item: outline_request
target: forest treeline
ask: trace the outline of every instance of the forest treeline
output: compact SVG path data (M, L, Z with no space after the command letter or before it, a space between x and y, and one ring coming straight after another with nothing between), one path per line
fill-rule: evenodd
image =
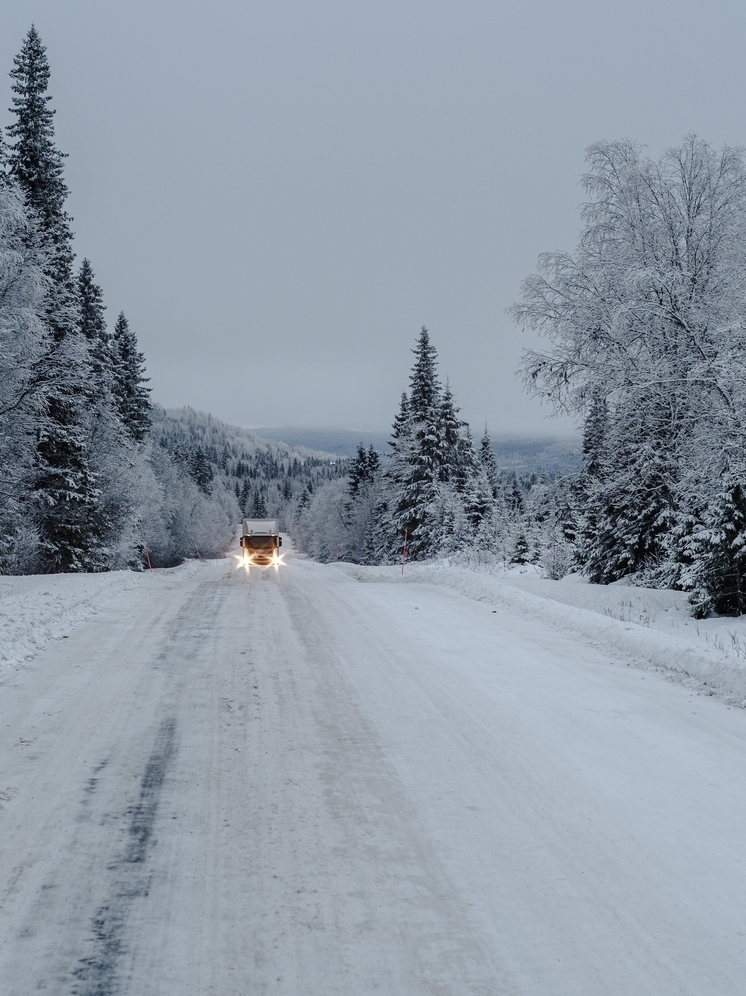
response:
M498 468L487 430L476 443L459 413L451 387L438 379L436 351L424 327L416 343L414 363L385 454L361 447L350 463L256 439L251 433L188 409L169 413L151 403L144 357L124 311L109 328L102 290L87 257L76 265L62 152L56 147L46 51L32 26L11 71L13 116L0 145L0 572L87 571L171 565L188 556L208 556L228 547L240 516L278 516L304 551L321 560L345 559L374 565L414 559L448 556L471 562L535 564L555 578L577 569L599 584L623 580L689 590L695 615L746 611L746 167L741 149L715 150L693 135L654 161L632 142L600 142L589 149L581 234L573 252L544 253L511 313L519 326L545 337L545 349L525 352L522 371L527 389L578 420L583 429L583 464L580 473L519 478Z
M518 325L542 334L549 343L544 351L526 351L522 371L527 389L580 420L583 427L583 468L578 475L521 483L497 471L487 436L475 448L467 425L459 420L449 386L437 383L435 352L424 329L419 339L409 389L394 423L390 456L384 460L360 450L347 488L328 489L298 518L298 534L310 550L324 559L339 556L368 563L390 563L400 558L406 535L409 558L449 555L508 563L537 563L553 578L574 568L600 584L622 580L689 591L695 616L746 611L746 170L741 149L715 150L693 135L654 162L631 142L601 142L589 148L581 234L575 252L544 253L511 311Z
M76 267L70 216L65 211L64 155L56 146L49 85L50 67L38 31L31 27L11 70L13 119L0 144L0 573L63 572L170 566L188 557L215 555L230 546L241 514L279 515L293 498L311 494L315 486L344 472L345 464L260 441L251 433L187 409L170 413L151 403L144 357L123 311L109 329L103 293L87 257Z
M64 154L55 146L54 113L48 92L50 68L40 37L32 25L11 70L13 119L0 140L0 467L0 573L91 571L174 563L197 547L208 553L224 547L232 535L237 510L233 496L203 493L183 465L150 439L152 414L144 362L135 333L122 311L110 330L106 321L103 294L88 258L76 266L70 217L65 210Z
M320 561L345 560L372 565L398 563L404 554L411 561L450 556L463 563L538 564L553 578L562 578L573 566L575 553L574 498L576 475L519 475L499 469L486 425L479 441L475 443L469 425L461 418L451 386L439 381L437 352L424 326L417 339L408 390L402 394L387 453L360 446L346 478L328 483L312 495L302 495L289 511L296 544Z

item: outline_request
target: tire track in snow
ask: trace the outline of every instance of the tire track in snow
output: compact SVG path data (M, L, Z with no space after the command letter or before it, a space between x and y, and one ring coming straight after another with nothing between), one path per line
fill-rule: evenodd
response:
M175 754L176 718L168 717L162 721L151 753L141 780L138 802L126 813L130 818L128 829L129 843L123 858L108 867L118 875L111 898L98 909L92 920L92 941L95 952L81 959L73 974L77 981L72 990L77 996L112 996L122 990L117 975L118 962L125 950L124 934L129 912L135 900L149 895L150 876L144 869L153 832L166 772Z

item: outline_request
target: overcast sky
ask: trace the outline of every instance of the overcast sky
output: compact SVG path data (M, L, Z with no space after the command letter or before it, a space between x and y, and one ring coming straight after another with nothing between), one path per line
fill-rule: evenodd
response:
M542 251L575 246L585 148L596 139L632 138L657 155L692 130L714 145L746 143L746 5L738 2L603 2L456 0L270 0L124 0L2 0L0 62L9 107L11 63L32 20L48 49L59 147L69 154L66 170L78 257L88 256L104 291L110 325L124 308L146 355L155 399L168 406L188 404L240 424L384 428L391 422L412 363L411 346L426 323L464 415L478 432L486 419L493 433L566 433L572 423L547 421L548 409L523 394L514 373L524 342L505 312Z

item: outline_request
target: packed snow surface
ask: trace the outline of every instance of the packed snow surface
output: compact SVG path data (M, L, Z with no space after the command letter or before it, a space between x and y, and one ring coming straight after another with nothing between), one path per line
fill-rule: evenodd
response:
M436 564L397 570L316 565L290 555L285 569L245 572L224 561L138 575L0 579L0 637L6 682L0 688L0 992L131 996L433 994L732 996L746 978L746 866L744 854L746 710L731 707L741 693L741 621L717 619L695 627L677 594L546 581L529 572L499 576Z

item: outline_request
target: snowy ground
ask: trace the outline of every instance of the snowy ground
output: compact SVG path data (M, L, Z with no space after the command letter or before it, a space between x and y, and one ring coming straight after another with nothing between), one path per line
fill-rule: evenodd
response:
M336 567L360 581L386 583L427 583L452 588L470 598L493 603L532 617L627 659L627 664L659 671L702 694L715 695L730 705L746 708L746 617L693 620L686 593L626 586L621 584L606 586L591 585L578 575L569 575L559 582L545 579L532 567L505 570L493 568L475 569L458 568L445 563L408 564L403 573L400 567L372 568L339 563Z
M746 711L730 705L742 699L741 621L689 622L681 595L549 581L527 574L501 577L434 565L397 571L311 564L291 556L282 572L236 572L228 561L136 575L0 579L0 647L6 680L0 689L0 993L16 996L38 991L62 994L347 996L368 993L539 996L733 995L746 977L746 792Z

